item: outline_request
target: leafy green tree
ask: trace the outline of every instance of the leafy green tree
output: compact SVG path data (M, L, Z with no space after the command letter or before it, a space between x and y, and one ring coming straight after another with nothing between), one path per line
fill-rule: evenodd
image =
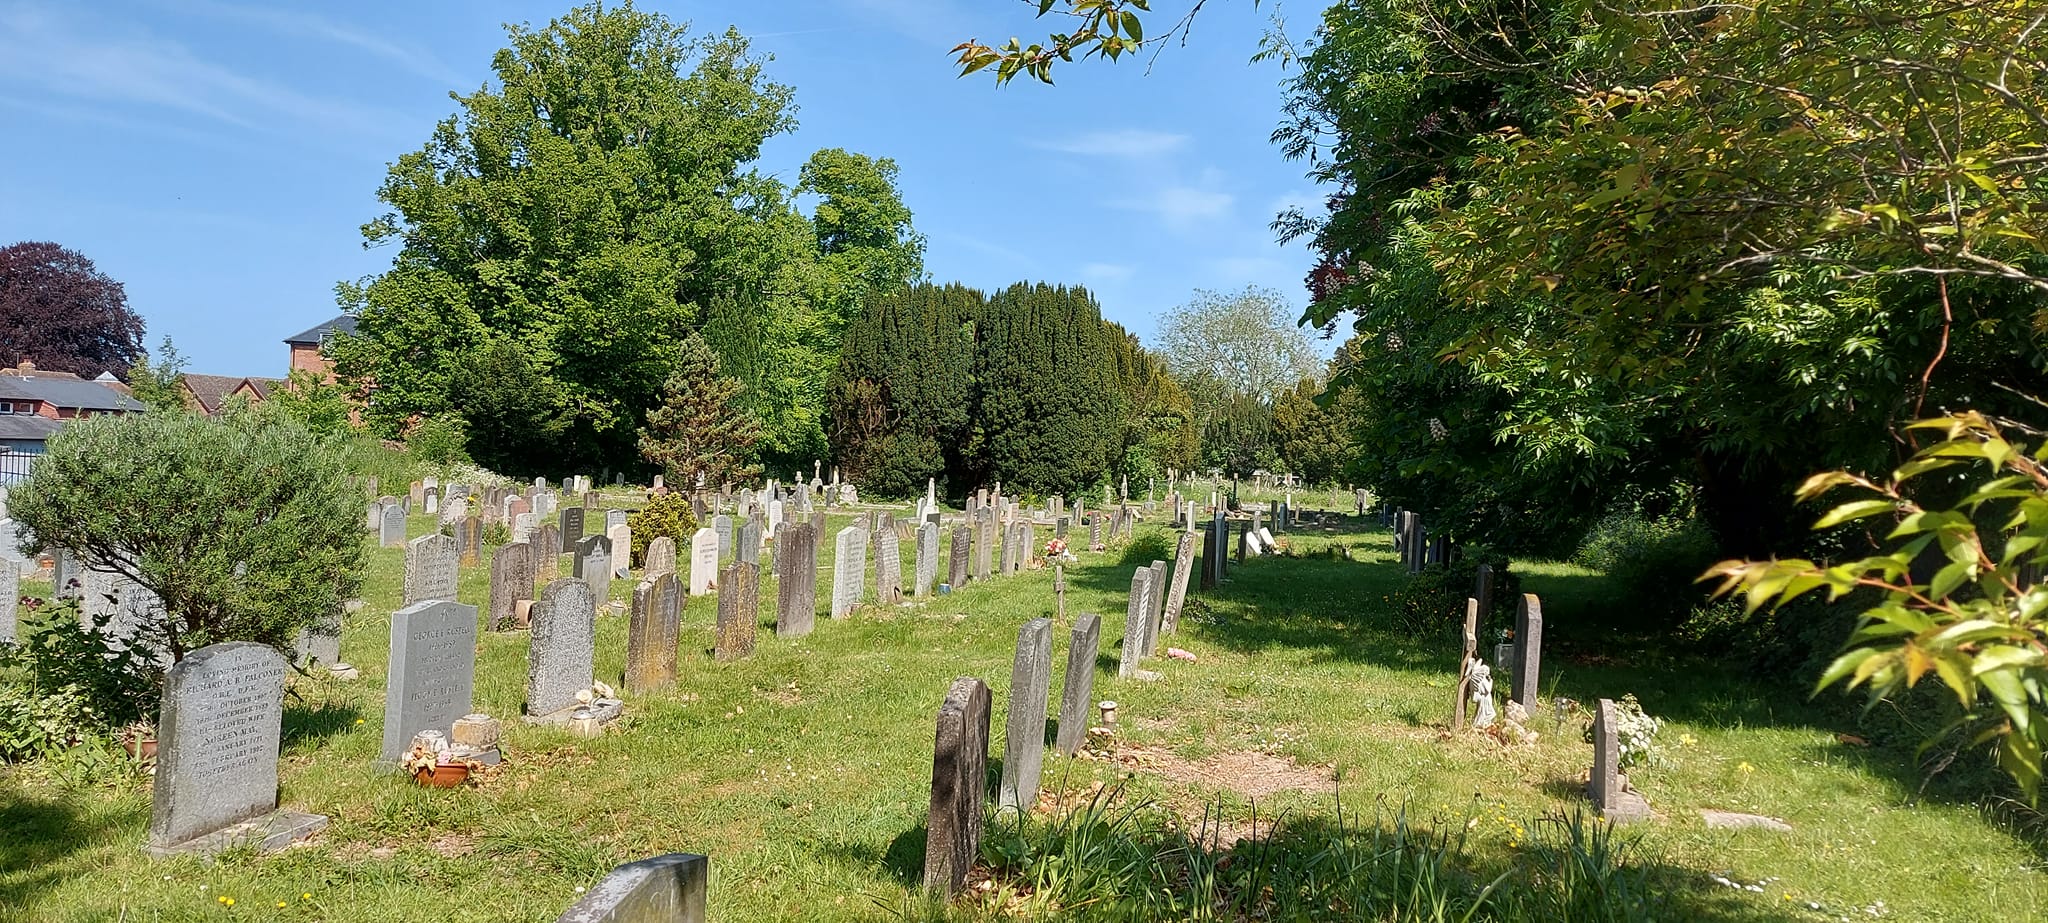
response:
M261 407L264 412L280 415L316 435L324 436L352 434L355 429L352 417L355 407L348 388L323 376L302 369L292 371L283 386L275 389Z
M1143 347L1137 337L1115 323L1104 322L1120 385L1124 419L1119 448L1112 460L1115 473L1136 480L1166 477L1170 471L1189 472L1197 461L1198 433L1191 401L1185 389L1168 371L1163 359Z
M1353 464L1357 454L1353 439L1359 427L1356 416L1358 402L1354 390L1317 378L1304 378L1292 388L1283 391L1275 402L1273 410L1273 439L1275 447L1287 470L1315 484L1333 483L1342 480Z
M138 356L128 371L127 381L134 397L153 409L182 410L186 408L181 378L187 363L183 356L177 351L170 337L164 336L154 358L145 352Z
M1123 406L1109 332L1102 322L1099 306L1084 288L1019 283L990 298L977 321L975 362L976 412L969 452L976 473L986 480L1004 482L1006 489L1070 495L1105 478L1121 444Z
M839 465L847 477L881 497L904 497L922 493L928 478L943 478L958 467L973 395L974 347L971 324L982 309L984 295L965 286L920 284L870 299L867 309L846 331L840 357L828 384L829 433ZM968 485L950 485L964 492Z
M74 421L49 442L48 451L10 498L10 513L22 524L24 549L66 548L129 577L162 599L164 617L140 626L139 643L177 658L205 645L226 641L253 641L289 649L299 631L355 595L364 571L361 493L349 484L340 448L289 423L247 412L211 419L177 410L135 415L100 415Z
M664 386L664 404L648 412L645 425L639 432L639 448L644 459L664 472L666 480L687 491L701 477L706 486L744 480L760 472L752 463L752 452L761 435L758 424L739 406L740 383L719 374L719 357L701 337L692 333L682 341L676 369Z
M1296 324L1294 312L1279 292L1250 285L1242 291L1230 294L1198 289L1188 302L1169 310L1158 322L1157 346L1172 374L1191 385L1198 398L1213 400L1239 394L1268 402L1299 379L1317 373L1320 363L1312 346Z

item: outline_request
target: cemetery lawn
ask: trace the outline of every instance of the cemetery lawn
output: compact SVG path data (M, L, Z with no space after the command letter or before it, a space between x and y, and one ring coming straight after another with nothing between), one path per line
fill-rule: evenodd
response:
M680 682L669 692L628 699L628 719L597 740L519 723L527 636L484 633L478 659L477 708L505 720L508 763L478 789L423 790L377 769L389 613L400 595L401 550L375 549L363 609L347 625L342 657L363 670L360 682L295 677L287 704L282 805L333 818L314 841L274 855L150 861L141 850L151 805L146 781L68 783L76 766L0 767L0 920L549 921L615 864L675 850L711 856L710 916L719 922L891 919L920 875L935 712L952 677L981 676L994 692L992 765L999 762L1013 647L1021 623L1054 613L1050 571L1029 571L900 608L867 608L792 642L772 636L773 586L762 587L764 628L754 657L726 665L711 660L713 600L687 602ZM1056 621L1051 711L1056 711L1073 615L1104 616L1094 697L1120 703L1114 760L1047 757L1045 787L1070 792L1130 775L1126 795L1198 822L1205 806L1221 806L1232 836L1262 834L1270 822L1330 816L1332 775L1347 810L1469 830L1465 860L1486 879L1515 865L1540 817L1577 808L1591 755L1575 719L1537 715L1538 743L1509 750L1473 734L1445 740L1457 654L1450 639L1412 637L1389 626L1385 598L1401 580L1384 531L1351 525L1287 535L1295 555L1246 562L1218 592L1192 591L1180 633L1160 643L1194 652L1197 663L1158 658L1159 682L1118 681L1115 667L1132 567L1120 550L1083 557L1069 575L1068 618ZM1660 818L1624 833L1692 920L2016 920L2048 917L2040 854L1939 783L1922 795L1910 750L1841 743L1834 704L1705 664L1583 645L1546 654L1545 699L1636 696L1664 720L1661 764L1633 774ZM1520 565L1527 590L1544 595L1551 630L1599 604L1600 576L1562 566ZM626 616L599 616L597 677L616 684L623 667ZM1789 822L1792 832L1707 829L1701 808L1760 813ZM462 602L484 603L489 563L462 572ZM820 559L820 607L829 601L831 541ZM1351 548L1349 561L1318 553L1335 542ZM629 600L632 581L614 581L613 600Z

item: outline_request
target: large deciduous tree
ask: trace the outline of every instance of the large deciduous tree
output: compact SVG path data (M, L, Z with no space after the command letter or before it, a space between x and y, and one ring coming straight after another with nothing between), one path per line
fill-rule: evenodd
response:
M99 271L88 257L51 242L28 241L0 248L0 367L14 367L25 359L46 370L68 372L91 379L109 371L122 378L143 354L144 321L128 306L124 286Z
M1116 323L1104 323L1122 395L1123 419L1122 433L1111 460L1114 473L1135 479L1165 477L1171 472L1188 472L1197 464L1198 440L1195 413L1188 393L1168 371L1165 361L1157 354L1145 349L1137 337Z

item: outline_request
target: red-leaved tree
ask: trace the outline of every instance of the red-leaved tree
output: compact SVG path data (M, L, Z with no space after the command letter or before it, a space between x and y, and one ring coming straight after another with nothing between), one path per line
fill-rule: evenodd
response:
M0 248L0 367L14 367L26 358L42 369L70 372L90 379L108 370L124 377L134 361L143 355L144 321L128 307L122 284L99 272L86 256L53 243L30 241Z

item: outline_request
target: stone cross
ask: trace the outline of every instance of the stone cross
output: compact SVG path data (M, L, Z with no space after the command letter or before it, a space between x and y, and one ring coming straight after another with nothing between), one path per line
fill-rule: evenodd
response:
M635 585L628 629L625 689L638 694L659 690L673 683L677 672L680 631L681 595L679 584L673 572L663 571Z
M915 597L925 597L932 593L936 575L939 535L939 527L934 523L927 521L917 527L912 592Z
M539 719L578 705L576 694L590 688L594 681L595 598L587 582L571 578L554 580L543 589L533 609L524 714Z
M1061 754L1072 757L1084 742L1093 708L1092 689L1100 641L1100 616L1092 614L1082 614L1076 620L1070 634L1070 643L1055 744Z
M836 543L830 615L834 619L847 617L862 601L864 579L866 572L866 544L864 531L857 525L849 525L838 532Z
M715 656L718 661L727 662L749 656L754 651L759 617L759 565L737 560L722 571L718 589Z
M693 534L691 542L692 554L688 589L691 596L705 595L710 592L716 579L719 562L718 537L712 529L700 528Z
M1540 675L1542 630L1543 626L1540 599L1534 594L1524 594L1519 602L1515 638L1515 666L1512 678L1513 700L1532 716L1540 700L1538 682Z
M1141 567L1134 572L1127 608L1126 622L1119 666L1119 678L1129 678L1138 668L1139 662L1144 654L1151 606L1150 602L1152 569L1148 567Z
M458 575L458 546L454 538L436 532L407 542L402 594L403 605L407 605L430 600L453 600L457 597Z
M812 533L815 527L807 522L786 526L775 535L773 556L777 580L777 615L776 632L779 637L801 637L810 633L814 628L817 579L816 570L817 545Z
M1013 665L1003 771L999 787L999 805L1028 814L1036 804L1045 747L1044 724L1052 667L1051 619L1039 618L1028 622L1020 629Z
M253 845L263 852L279 848L325 827L326 817L290 813L272 814L277 804L284 684L288 663L274 648L253 642L230 642L201 647L171 667L166 676L157 727L159 743L147 848L155 855L189 852L210 853L242 845Z
M978 678L964 677L953 681L938 712L923 882L926 889L950 897L964 887L967 874L978 859L983 822L990 721L990 692Z
M657 536L649 542L644 553L643 572L649 578L661 573L675 573L677 568L677 547L674 539L666 536Z
M405 753L415 734L426 729L449 733L455 720L472 712L477 631L477 608L437 599L412 605L391 614L386 695L381 760L394 765Z
M534 564L532 558L532 546L526 542L512 542L498 548L493 553L490 578L489 618L491 630L501 631L517 626L517 601L531 599L535 585Z

